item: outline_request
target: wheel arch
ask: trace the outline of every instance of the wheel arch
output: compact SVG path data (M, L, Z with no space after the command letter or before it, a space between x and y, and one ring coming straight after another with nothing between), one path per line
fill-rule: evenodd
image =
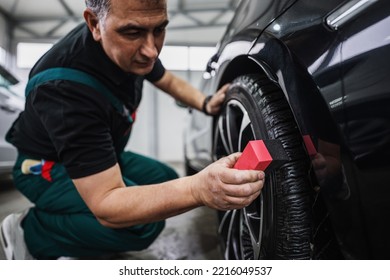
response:
M302 126L302 121L298 120L295 112L300 109L293 106L290 102L290 100L294 100L296 98L290 96L294 94L294 91L290 92L288 87L281 85L280 81L280 77L278 77L277 71L274 70L264 61L255 56L247 55L243 55L233 59L225 69L220 79L218 84L218 88L227 83L231 82L235 79L242 75L255 74L257 73L266 75L268 79L278 85L282 90L292 111L297 124L302 133L306 133L308 129Z
M329 129L339 136L341 134L335 123L334 119L313 77L309 72L307 68L300 64L298 58L294 57L292 53L284 43L278 39L273 37L269 37L258 41L247 55L240 55L233 59L229 63L224 69L218 83L218 88L227 83L231 82L236 78L243 75L258 73L265 74L269 79L280 87L286 98L299 129L303 135L312 135L314 138L317 134L318 119L321 123L332 124Z
M257 59L247 55L242 55L233 59L225 69L220 79L218 86L219 87L234 80L236 78L243 75L256 73L260 72L266 74L269 79L274 82L277 82L276 76L266 64L257 60Z

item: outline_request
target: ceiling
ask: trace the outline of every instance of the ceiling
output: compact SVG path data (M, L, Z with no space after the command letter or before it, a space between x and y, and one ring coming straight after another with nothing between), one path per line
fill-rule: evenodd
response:
M27 41L37 41L52 42L58 40L79 23L83 21L82 14L85 7L84 0L0 0L0 14L7 19L8 27L10 35L14 42ZM170 21L166 38L166 44L177 45L214 46L223 33L227 25L231 18L239 0L167 0L169 17Z

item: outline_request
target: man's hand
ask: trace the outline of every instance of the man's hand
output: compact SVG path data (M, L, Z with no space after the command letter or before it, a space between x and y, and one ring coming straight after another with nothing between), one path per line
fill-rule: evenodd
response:
M252 201L258 197L263 187L265 174L261 171L251 170L237 170L232 168L239 157L241 153L235 153L219 160L192 177L191 185L194 198L198 201L199 205L205 205L214 209L223 210L239 209L248 206Z
M221 107L226 97L226 92L228 89L230 85L231 84L226 84L218 90L212 97L208 103L207 102L206 110L210 115L214 115L218 114L221 109Z
M249 205L259 195L264 183L264 173L261 171L232 169L239 156L239 152L223 158L207 167L196 175L188 176L158 184L139 186L126 187L123 181L120 169L118 164L96 174L72 180L78 191L89 208L103 226L115 228L120 228L157 221L180 214L200 206L206 206L216 209L223 210L238 209Z
M167 93L177 100L178 100L191 107L201 111L203 110L203 106L206 96L200 91L184 80L169 71L165 71L165 72L162 78L154 83L154 85L163 91ZM207 104L205 109L209 115L214 115L218 114L221 108L226 96L226 92L231 84L226 84L218 90L212 97Z

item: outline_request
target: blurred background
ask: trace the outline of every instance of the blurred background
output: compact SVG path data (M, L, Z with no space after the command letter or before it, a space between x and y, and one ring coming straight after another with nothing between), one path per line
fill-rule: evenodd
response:
M12 146L4 141L4 135L23 107L24 90L29 72L34 64L52 45L83 20L82 14L85 7L84 0L0 0L0 164L0 220L10 213L22 210L31 205L14 187L9 174L16 154ZM170 23L168 27L165 45L160 57L166 68L198 87L208 60L214 53L218 40L223 34L238 2L237 0L167 0ZM184 176L183 163L183 131L188 115L188 110L178 106L173 99L163 94L157 94L156 89L145 82L143 98L127 149L164 161L174 167L180 175ZM126 254L117 258L133 259L221 259L216 236L216 220L215 212L205 208L200 208L174 218L168 219L166 229L150 248L142 252ZM4 258L2 250L0 250L0 260Z
M0 64L16 77L21 82L12 89L23 95L24 86L30 69L41 55L46 51L59 39L83 20L82 13L85 7L84 0L0 0ZM238 0L168 0L169 24L164 48L160 56L166 68L171 70L197 87L199 83L208 60L214 53L218 40L223 34L237 4ZM183 148L182 131L186 120L187 110L177 106L173 100L164 95L156 94L156 90L145 83L143 99L131 139L128 148L164 161L173 162L181 162L183 158Z

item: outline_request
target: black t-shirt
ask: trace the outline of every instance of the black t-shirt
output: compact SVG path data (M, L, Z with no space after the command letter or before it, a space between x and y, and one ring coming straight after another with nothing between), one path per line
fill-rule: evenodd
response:
M15 124L11 137L11 142L23 153L37 159L44 159L63 163L70 177L74 179L94 174L111 167L118 162L118 155L124 148L123 138L129 135L132 125L127 118L119 113L111 104L105 96L88 86L70 81L56 80L43 83L32 90L26 99L25 109ZM95 77L107 87L117 98L121 100L130 114L134 114L142 98L142 85L145 78L151 82L158 81L163 75L165 70L160 61L157 61L152 72L144 77L131 74L124 72L108 58L100 44L93 40L92 36L86 24L81 24L60 41L39 60L30 73L30 77L46 69L57 67L66 67L83 71Z

